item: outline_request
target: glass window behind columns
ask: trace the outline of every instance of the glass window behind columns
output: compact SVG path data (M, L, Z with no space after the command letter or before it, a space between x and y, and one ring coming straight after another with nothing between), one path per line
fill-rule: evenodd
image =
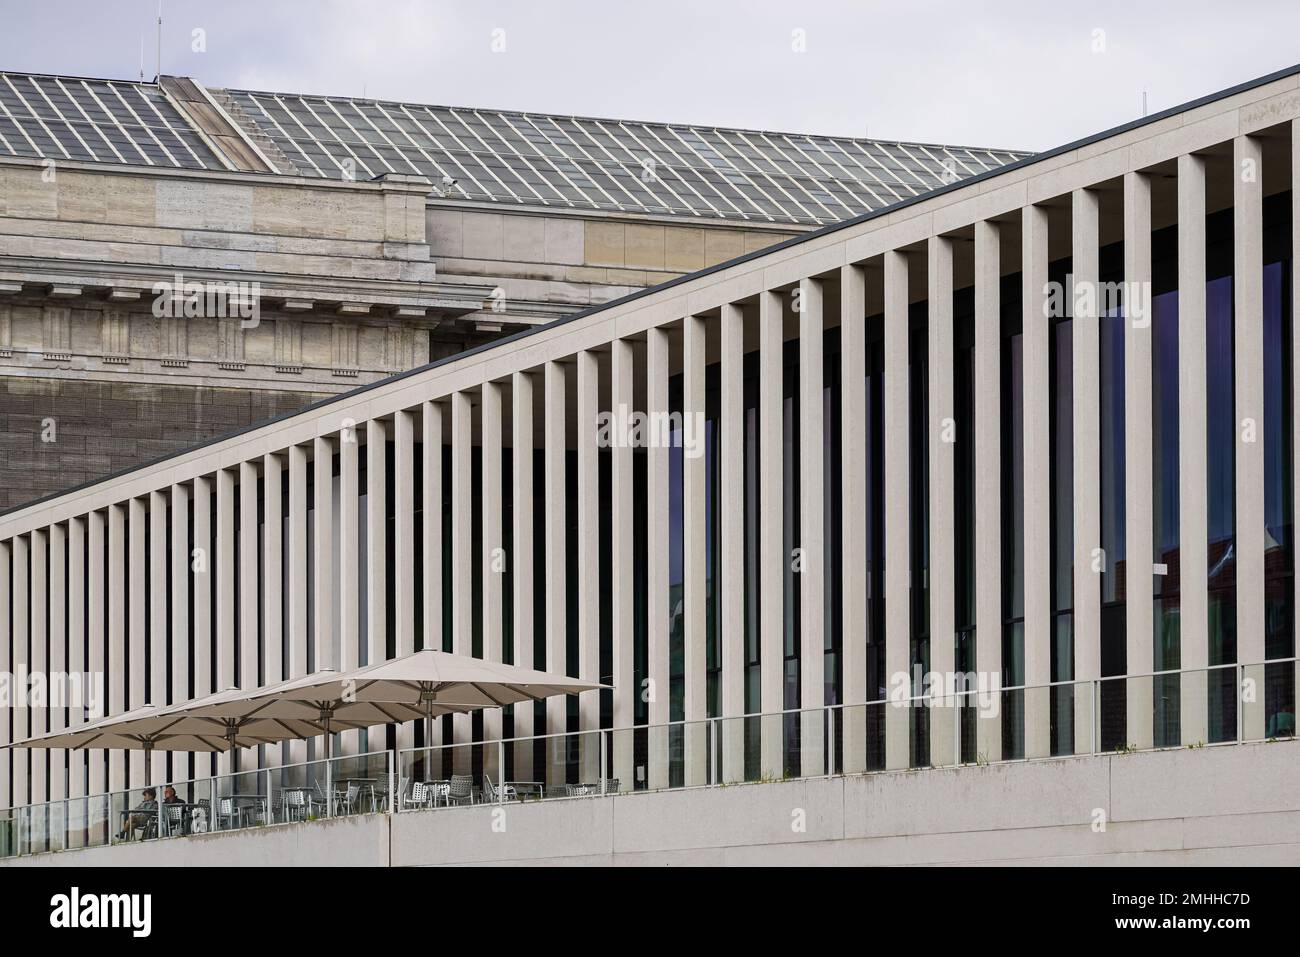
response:
M970 413L974 408L974 335L972 291L969 287L956 293L954 307L954 381L953 402L956 436L954 452L955 592L955 636L954 668L957 674L970 675L975 669L975 525L974 416ZM976 760L976 700L972 695L963 705L961 720L961 760L968 763Z
M670 435L668 496L669 538L668 612L669 632L669 721L682 721L684 717L684 542L683 452L681 429L675 425ZM681 787L684 782L682 727L678 724L670 732L670 786ZM683 405L682 377L679 373L669 379L669 412L673 423L680 422Z
M799 343L797 338L786 341L783 353L783 426L782 461L784 497L783 502L783 591L784 595L783 636L783 708L796 710L800 704L800 663L801 593L800 582L794 569L794 550L801 542L800 522L799 415ZM796 777L801 773L800 740L797 714L787 714L783 722L785 773Z
M908 434L909 448L910 632L909 663L912 695L919 696L925 688L914 679L929 671L929 484L928 343L927 302L912 304L909 310L909 413ZM911 762L914 767L929 765L929 707L920 706L911 709Z
M1206 363L1208 663L1212 669L1207 674L1205 692L1208 712L1207 743L1236 739L1238 685L1235 669L1212 667L1236 662L1235 462L1238 437L1235 413L1235 374L1232 273L1234 260L1232 209L1207 216Z
M744 564L745 594L744 598L745 640L744 710L747 715L762 712L761 692L760 627L760 541L759 537L760 507L759 480L758 352L745 354L743 411L744 431ZM746 780L752 780L760 775L760 743L761 721L745 721L746 752L745 765Z
M1054 317L1051 325L1049 374L1050 422L1051 627L1050 674L1052 682L1071 682L1075 679L1073 628L1074 527L1073 478L1074 463L1073 342L1073 319L1066 317ZM1050 697L1051 722L1050 747L1053 755L1074 753L1076 709L1091 715L1091 687L1063 684L1053 688ZM1052 281L1064 283L1064 269L1052 271ZM1087 707L1079 700L1081 696L1089 696Z
M1265 658L1291 658L1294 653L1294 596L1293 481L1292 334L1289 262L1274 261L1265 263L1263 282L1264 368L1265 551ZM1269 738L1295 735L1295 666L1289 662L1266 666L1264 673L1265 733ZM1266 238L1266 258L1270 244Z
M842 411L840 334L838 328L827 331L824 341L824 367L823 412L824 429L823 450L824 500L823 511L825 587L824 668L824 699L827 704L843 704L841 664L843 591L842 542L841 518L843 514L842 491ZM842 749L842 725L836 721L837 752Z
M1001 378L1001 542L1002 626L1001 643L1002 673L999 677L1003 687L1020 687L1024 685L1024 467L1023 444L1024 401L1023 386L1023 337L1021 333L1020 281L1018 273L1002 283L1001 308L1002 324L1000 368ZM1024 752L1024 691L1014 690L1004 693L1002 703L1002 756L1009 759L1022 757Z
M1121 246L1111 246L1102 250L1101 284L1097 298L1099 318L1099 362L1101 545L1102 550L1100 651L1102 678L1126 674L1126 525L1125 370L1125 323L1122 307L1103 291L1123 279ZM1102 681L1100 689L1101 727L1100 749L1109 751L1127 744L1127 696L1124 680ZM1134 668L1142 674L1150 671L1144 662Z
M1151 322L1152 360L1152 479L1153 555L1157 568L1153 577L1153 660L1149 666L1155 671L1178 670L1181 661L1180 640L1179 487L1178 292L1173 290L1153 296ZM1176 674L1154 678L1152 690L1154 714L1153 740L1156 747L1177 746L1180 742L1180 679Z
M721 660L720 545L721 537L720 478L720 455L721 363L715 362L706 367L706 405L703 435L692 433L693 441L704 443L706 499L705 503L706 539L705 585L706 601L706 658L707 714L711 717L721 716ZM687 425L694 431L695 425Z
M862 427L866 430L867 522L867 555L866 584L868 600L867 617L868 626L866 664L868 701L884 701L888 692L885 657L884 586L884 471L883 364L883 317L878 315L867 322L866 388L866 420ZM870 769L883 769L885 762L885 706L879 705L868 709L867 718L868 753L866 766Z

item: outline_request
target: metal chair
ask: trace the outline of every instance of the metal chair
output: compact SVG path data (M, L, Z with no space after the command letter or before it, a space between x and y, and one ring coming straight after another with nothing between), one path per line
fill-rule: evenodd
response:
M467 774L453 774L450 780L446 796L448 804L474 804L474 797L472 776Z
M284 792L284 813L287 821L304 821L310 816L315 805L310 793L304 789L294 789Z
M361 785L355 781L348 784L346 791L339 792L337 800L342 803L343 807L346 809L343 813L351 814L356 813L361 791Z
M184 805L164 805L164 824L168 836L179 836L184 834L185 828L185 813L187 809Z
M412 783L410 796L404 800L403 804L407 806L428 807L433 797L433 791L426 782L420 781L416 781Z
M224 797L219 799L218 812L218 825L222 829L248 826L246 822L252 809L246 806L238 805L232 797Z

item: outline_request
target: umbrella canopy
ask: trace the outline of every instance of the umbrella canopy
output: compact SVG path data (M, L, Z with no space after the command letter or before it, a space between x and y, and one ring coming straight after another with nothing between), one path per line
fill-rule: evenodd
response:
M217 706L231 699L244 700L248 696L237 688L180 705L168 706L147 705L135 710L62 731L52 732L13 743L10 747L86 749L91 748L218 752L234 747L249 747L299 737L311 737L323 733L318 723L291 719L266 719L252 718L227 721L198 714L194 710Z
M398 659L388 660L349 672L319 672L256 692L249 700L258 702L256 713L264 717L305 720L319 719L326 711L335 722L379 724L508 705L552 696L602 689L600 684L515 666L426 649Z
M326 735L327 758L330 733L438 716L598 689L603 685L525 668L429 650L347 672L323 671L250 692L234 689L170 707L147 707L68 730L27 739L10 746L34 748L89 748L191 751L219 751Z

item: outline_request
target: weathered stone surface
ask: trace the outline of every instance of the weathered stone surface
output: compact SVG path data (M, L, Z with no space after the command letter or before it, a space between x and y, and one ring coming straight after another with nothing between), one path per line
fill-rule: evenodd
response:
M220 388L52 379L0 377L0 509L8 508L158 458L256 422L297 410L326 396L322 393L261 391Z

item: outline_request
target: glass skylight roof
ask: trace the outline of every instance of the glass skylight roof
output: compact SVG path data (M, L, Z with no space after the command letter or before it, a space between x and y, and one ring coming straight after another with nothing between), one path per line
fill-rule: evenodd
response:
M387 172L423 175L439 186L447 176L456 181L446 195L467 200L769 222L825 224L873 210L1021 158L1025 153L939 146L446 107L391 102L230 90L226 91L304 175L365 179Z
M0 73L0 154L45 158L193 169L223 169L227 168L156 85L136 82Z
M231 122L254 126L271 139L297 175L367 180L386 172L422 175L450 199L582 210L602 210L708 219L815 225L834 222L883 207L1027 156L1019 152L436 106L345 98L224 90L239 108ZM187 117L157 84L0 72L0 154L189 169L227 169Z

